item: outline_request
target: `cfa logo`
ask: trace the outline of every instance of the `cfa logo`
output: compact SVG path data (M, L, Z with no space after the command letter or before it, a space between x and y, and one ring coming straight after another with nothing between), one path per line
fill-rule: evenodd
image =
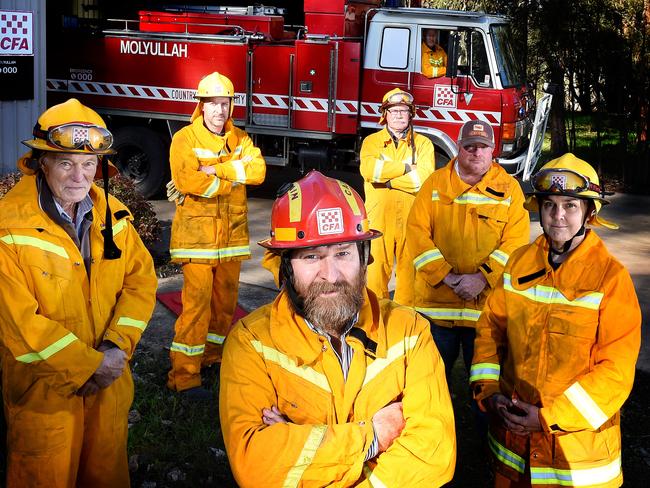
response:
M33 55L33 39L32 12L0 10L0 56L13 55Z
M320 235L338 234L343 232L343 218L341 208L330 208L328 209L323 209L317 210L318 231Z
M435 85L433 106L443 108L457 108L457 95L452 91L452 87L449 85Z
M28 50L29 46L26 38L10 37L4 37L0 39L0 49L8 51L23 51Z

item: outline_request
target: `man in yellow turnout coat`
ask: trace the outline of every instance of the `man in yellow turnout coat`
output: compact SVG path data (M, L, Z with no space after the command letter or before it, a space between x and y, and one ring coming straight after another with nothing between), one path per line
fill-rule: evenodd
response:
M491 416L489 446L495 458L497 487L558 486L612 488L622 486L621 456L620 409L631 391L641 339L641 313L630 274L609 252L593 230L584 228L586 224L617 228L598 215L600 208L606 201L596 173L590 165L569 153L545 165L532 179L534 193L528 201L531 210L538 210L544 233L534 242L513 253L500 280L488 300L477 326L476 348L470 377L475 397Z
M173 261L183 263L184 284L182 294L183 310L175 325L175 335L170 350L172 366L168 376L168 388L178 391L192 390L188 394L205 398L209 397L208 392L200 388L201 382L200 371L202 366L208 366L221 360L222 345L230 328L237 301L237 294L241 261L250 257L247 211L246 185L257 185L263 182L266 169L264 160L246 132L235 127L232 120L234 89L229 79L218 73L213 73L200 80L197 95L199 101L191 119L191 124L175 134L171 144L170 157L172 181L169 190L170 198L176 201L176 213L173 219L170 252Z
M421 68L422 74L428 78L434 78L441 77L446 75L447 59L447 55L445 51L437 42L438 32L434 29L423 29L423 41L421 47Z
M153 311L157 282L150 256L133 226L130 210L106 192L109 174L116 170L105 158L111 153L112 136L97 113L73 99L44 111L34 129L34 139L23 142L32 149L18 163L23 178L0 202L0 358L2 373L2 389L7 427L7 487L70 488L84 486L112 488L130 486L126 447L128 414L133 398L133 383L128 363ZM95 177L104 176L104 192L93 183Z
M221 370L220 397L220 420L230 464L238 484L243 487L308 486L376 486L431 487L444 485L453 475L456 451L453 414L442 365L425 320L412 310L387 300L379 300L365 285L365 272L369 254L369 241L379 234L369 228L362 200L348 185L313 171L276 199L271 216L272 238L259 243L280 255L280 278L285 285L276 300L242 319L227 338Z
M449 374L462 346L464 361L468 372L473 353L474 329L487 295L498 281L511 253L529 241L529 216L523 206L524 196L517 181L492 159L494 140L491 125L481 121L469 121L461 127L458 143L458 156L432 175L424 184L415 200L408 221L408 244L416 271L415 288L415 308L432 322L431 331Z
M394 89L385 94L381 108L380 124L385 124L385 128L365 138L360 153L360 171L364 181L365 202L371 224L384 235L372 242L372 253L374 261L368 268L368 287L381 298L389 298L388 284L396 261L396 285L394 300L403 305L413 305L413 266L406 247L406 223L411 206L422 184L435 169L433 144L427 137L413 131L412 120L415 115L415 105L411 95L399 89Z

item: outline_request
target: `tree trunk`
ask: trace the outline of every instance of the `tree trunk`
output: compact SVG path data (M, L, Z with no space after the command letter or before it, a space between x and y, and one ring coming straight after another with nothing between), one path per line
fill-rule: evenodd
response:
M553 98L549 117L550 121L551 139L551 157L557 157L569 151L566 137L566 130L565 119L566 115L565 106L565 96L564 73L558 64L551 60L549 64L551 80L554 86Z

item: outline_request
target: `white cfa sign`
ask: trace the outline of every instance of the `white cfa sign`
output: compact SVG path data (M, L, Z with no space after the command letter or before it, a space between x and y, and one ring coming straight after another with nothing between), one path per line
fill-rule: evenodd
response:
M0 10L0 56L33 55L33 13L25 11Z

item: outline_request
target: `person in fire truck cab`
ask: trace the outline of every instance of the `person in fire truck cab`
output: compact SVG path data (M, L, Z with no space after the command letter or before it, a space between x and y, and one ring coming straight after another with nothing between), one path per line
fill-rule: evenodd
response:
M370 258L370 241L379 237L381 233L370 228L362 198L348 185L312 170L304 178L281 189L271 212L271 237L258 243L279 256L282 289L276 300L245 317L235 327L226 341L220 380L220 421L230 465L240 487L308 486L441 486L451 479L455 468L456 448L453 412L441 361L424 320L412 309L377 297L365 287L366 268Z
M74 98L45 110L38 119L31 139L22 142L31 149L17 162L23 178L0 200L0 359L5 417L7 421L6 487L70 488L74 486L129 487L129 473L127 455L128 414L135 392L128 363L154 309L157 281L150 255L132 224L132 215L124 205L108 193L108 177L118 172L108 161L114 139L100 116ZM93 183L94 178L103 178L104 191Z
M490 416L490 447L495 459L495 487L549 486L618 487L623 483L621 463L620 409L631 392L641 337L641 313L630 274L608 251L598 235L586 226L618 227L598 215L606 195L593 166L568 153L543 166L531 179L533 191L527 201L528 209L538 212L543 234L530 244L513 253L500 280L488 300L478 323L475 350L470 378L475 397Z
M259 185L265 180L266 166L263 157L246 132L234 126L232 119L234 104L234 86L225 75L215 72L200 80L196 96L198 103L191 117L191 124L178 131L173 138L170 150L171 181L168 185L168 198L176 202L176 211L172 225L170 252L172 260L183 264L182 311L175 325L175 335L170 348L171 365L166 386L195 400L209 400L214 394L201 387L201 368L220 362L224 340L230 328L237 301L241 261L250 257L247 211L246 185Z
M435 29L423 29L422 34L421 57L421 73L428 78L434 78L441 77L446 75L447 59L447 55L445 51L438 43L438 31Z
M518 182L493 160L494 136L492 127L487 123L479 120L466 122L461 128L458 139L458 156L431 175L417 195L408 219L407 241L416 271L415 288L415 309L429 319L433 337L444 361L448 378L461 349L467 373L470 367L474 348L475 326L489 292L495 287L512 252L529 242L529 216L524 206L524 196Z
M381 116L379 123L386 126L381 130L368 136L364 139L360 153L360 171L364 181L365 203L372 226L382 232L383 236L373 241L371 245L374 262L368 266L368 287L380 298L389 298L388 286L396 260L396 284L394 300L403 305L412 305L414 270L406 245L406 222L412 204L423 183L435 169L434 144L425 136L414 132L412 122L415 112L414 100L411 94L399 89L393 89L385 94L380 108Z

